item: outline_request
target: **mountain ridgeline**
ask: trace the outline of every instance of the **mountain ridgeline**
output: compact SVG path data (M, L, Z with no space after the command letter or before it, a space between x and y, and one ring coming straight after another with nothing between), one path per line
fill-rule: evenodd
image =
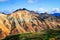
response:
M3 38L7 36L7 35L11 35L16 34L30 32L39 32L44 31L48 29L55 29L60 28L60 17L53 16L47 13L42 13L40 14L36 12L27 10L28 9L19 9L10 14L6 14L0 13L0 38Z

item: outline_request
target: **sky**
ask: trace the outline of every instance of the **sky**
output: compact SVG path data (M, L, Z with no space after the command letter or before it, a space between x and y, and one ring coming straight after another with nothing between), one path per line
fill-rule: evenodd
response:
M32 10L42 12L52 12L50 11L55 12L59 12L60 14L60 0L0 0L0 12L10 13L16 10L21 8L25 8L29 10Z

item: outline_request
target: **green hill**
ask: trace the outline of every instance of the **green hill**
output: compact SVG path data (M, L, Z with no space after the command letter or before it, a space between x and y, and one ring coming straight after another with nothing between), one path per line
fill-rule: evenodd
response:
M2 40L60 40L60 29L57 30L57 29L52 30L54 29L49 29L44 32L38 33L39 32L31 33L25 33L13 35L8 36Z

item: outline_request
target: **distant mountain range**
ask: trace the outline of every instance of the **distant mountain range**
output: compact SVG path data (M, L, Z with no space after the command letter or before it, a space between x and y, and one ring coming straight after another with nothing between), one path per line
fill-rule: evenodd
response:
M52 13L54 14L50 14L53 16L60 16L60 13Z

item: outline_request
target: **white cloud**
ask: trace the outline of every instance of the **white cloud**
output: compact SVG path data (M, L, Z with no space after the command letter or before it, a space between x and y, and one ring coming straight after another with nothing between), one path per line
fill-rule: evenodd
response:
M58 8L54 8L53 7L52 12L59 13L60 13L60 9Z
M28 0L28 3L35 3L39 0Z
M39 8L39 12L41 13L48 12L49 14L52 13L50 14L56 13L60 13L60 9L58 8L52 8L51 10L47 10L43 8Z
M9 0L0 0L0 2L4 2Z
M39 12L41 13L48 12L47 10L43 8L39 8Z
M28 0L29 3L33 3L33 0Z

